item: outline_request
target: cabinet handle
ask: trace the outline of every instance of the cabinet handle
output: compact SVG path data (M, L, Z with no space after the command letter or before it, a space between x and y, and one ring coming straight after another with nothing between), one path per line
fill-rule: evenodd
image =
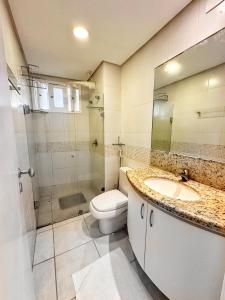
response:
M144 203L142 203L140 213L142 220L144 218L143 213Z
M150 213L149 222L151 228L153 226L152 221L153 210L151 210Z

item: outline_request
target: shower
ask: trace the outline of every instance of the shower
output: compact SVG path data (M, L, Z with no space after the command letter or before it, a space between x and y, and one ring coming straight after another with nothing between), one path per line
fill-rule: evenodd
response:
M173 112L174 108L173 104L169 101L168 95L164 92L157 89L154 93L153 100L153 109L152 132L152 136L151 145L152 149L156 150L163 149L163 150L168 152L170 151L171 143L172 128L173 118Z
M101 114L104 112L103 96L94 90L92 82L90 86L85 82L84 84L75 82L57 82L44 79L43 81L39 79L31 88L33 108L24 108L27 121L30 114L34 129L31 137L35 140L36 185L32 189L36 191L35 203L38 228L44 226L65 220L87 212L89 211L89 203L92 198L100 193L104 186L104 174L103 119ZM94 147L92 143L95 139L98 141Z

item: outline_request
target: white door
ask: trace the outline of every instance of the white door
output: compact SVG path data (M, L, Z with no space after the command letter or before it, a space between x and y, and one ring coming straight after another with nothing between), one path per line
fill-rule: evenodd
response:
M130 242L134 253L138 261L142 268L144 268L144 262L145 242L146 231L147 209L147 202L143 200L137 192L132 188L130 188L128 195L128 230Z
M32 269L27 236L24 233L24 212L20 201L21 199L19 189L19 185L17 172L18 164L13 120L8 85L6 64L3 49L2 33L0 31L0 299L9 300L34 300Z
M169 299L178 300L219 300L221 291L225 267L225 238L193 226L170 215L148 204L147 232L146 239L145 264L145 271L148 276Z

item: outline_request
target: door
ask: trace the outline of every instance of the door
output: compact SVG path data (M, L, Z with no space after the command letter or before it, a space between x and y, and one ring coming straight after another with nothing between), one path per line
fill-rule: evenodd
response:
M144 268L144 264L145 244L146 229L147 211L147 202L143 200L143 198L132 188L130 188L128 195L128 230L130 242L134 253L138 261L142 268Z
M32 269L30 258L28 235L24 232L24 212L19 190L17 148L16 150L15 132L12 114L7 77L7 71L3 49L2 35L0 31L0 160L1 164L0 175L0 267L0 299L9 300L34 300Z

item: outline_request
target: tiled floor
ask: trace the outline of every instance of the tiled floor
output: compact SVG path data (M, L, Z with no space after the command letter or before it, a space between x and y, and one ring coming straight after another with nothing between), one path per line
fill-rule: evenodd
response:
M70 183L72 184L64 184L48 187L45 192L40 193L39 206L37 214L37 219L38 227L44 226L65 220L69 218L73 218L79 214L81 210L85 213L89 211L89 204L90 200L97 195L96 191L88 185L83 187L81 186L78 188L76 184ZM78 193L82 193L87 202L72 206L63 208L60 206L59 199L66 196L72 195Z
M87 214L45 227L38 230L34 259L34 274L37 300L71 300L75 299L75 291L72 278L72 274L84 268L97 260L102 256L116 249L120 248L125 255L140 278L142 283L148 290L150 300L163 300L167 299L154 285L143 272L136 261L133 254L126 232L122 230L114 234L108 235L102 235L99 231L97 222L89 213Z

